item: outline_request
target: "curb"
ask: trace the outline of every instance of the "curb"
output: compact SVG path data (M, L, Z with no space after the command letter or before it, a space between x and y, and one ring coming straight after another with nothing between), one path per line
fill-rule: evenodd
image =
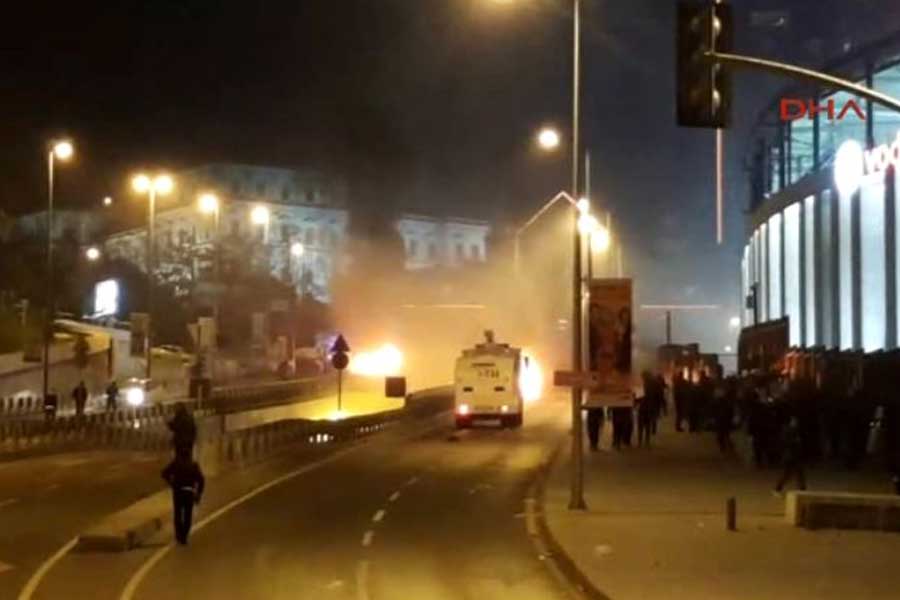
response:
M573 600L611 600L611 598L598 589L578 567L554 536L546 521L545 512L545 492L547 480L568 437L567 435L554 447L549 456L541 465L534 481L529 488L525 503L525 517L528 534L537 551L538 555L553 577L568 593Z

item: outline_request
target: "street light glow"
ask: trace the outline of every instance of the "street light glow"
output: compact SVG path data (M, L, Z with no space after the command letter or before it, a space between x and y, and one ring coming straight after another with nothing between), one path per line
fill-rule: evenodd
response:
M204 193L198 198L199 209L202 214L215 214L219 209L219 199L214 193Z
M74 148L72 142L65 140L54 143L52 151L56 158L63 161L67 160L73 156L74 152Z
M611 244L611 237L608 228L602 225L598 224L597 228L592 232L590 240L591 246L591 250L596 253L603 253L607 251Z
M583 197L579 199L576 203L576 207L580 214L585 215L589 212L590 208L590 202L588 198Z
M151 181L149 177L143 174L140 174L135 176L132 180L132 188L137 192L142 194L147 192L151 186Z
M103 205L107 207L111 206L113 202L113 198L109 196L105 196L103 200Z
M729 322L731 328L736 328L740 327L741 323L741 319L737 316L732 316Z
M95 261L99 259L101 255L100 251L97 247L93 246L86 249L85 254L86 258L90 261Z
M268 225L270 216L269 210L266 206L258 205L252 209L251 214L251 220L253 224L258 225Z
M304 247L302 243L298 242L291 243L290 251L293 256L298 257L302 256L304 253Z
M163 174L158 176L154 179L153 186L157 192L163 195L170 193L174 187L174 181L169 175Z
M548 127L549 128L542 128L538 134L538 143L541 148L547 150L552 150L557 148L560 144L560 135L556 130Z
M582 235L592 234L598 229L600 225L597 219L592 215L583 213L578 219L578 228Z

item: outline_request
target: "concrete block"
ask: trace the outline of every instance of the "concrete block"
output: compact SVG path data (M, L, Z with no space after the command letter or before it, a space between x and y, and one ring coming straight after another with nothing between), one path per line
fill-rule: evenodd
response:
M104 519L99 523L79 536L76 551L122 552L135 548L148 539L162 528L164 521L171 513L171 491L164 490L146 498Z
M810 529L824 528L839 529L855 529L885 531L900 531L900 496L881 494L858 494L843 492L796 491L787 493L785 517L789 524Z

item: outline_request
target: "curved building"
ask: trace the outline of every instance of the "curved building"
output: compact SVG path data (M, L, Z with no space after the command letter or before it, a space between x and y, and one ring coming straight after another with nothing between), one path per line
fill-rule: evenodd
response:
M900 259L898 181L895 173L900 162L900 114L843 91L793 87L778 95L760 118L751 166L752 211L742 262L742 287L748 302L743 316L745 326L786 320L788 345L798 347L820 347L868 352L898 347L898 287L900 283ZM900 33L826 65L825 71L864 84L890 96L900 99Z

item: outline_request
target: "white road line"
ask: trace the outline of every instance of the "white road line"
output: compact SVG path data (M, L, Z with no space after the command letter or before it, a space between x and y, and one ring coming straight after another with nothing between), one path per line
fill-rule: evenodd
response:
M13 565L0 561L0 573L2 573L11 570L15 568Z
M76 545L78 541L78 536L68 542L42 564L40 566L26 583L19 595L17 600L30 600L45 574Z
M376 512L372 518L372 521L376 523L381 522L384 517L386 513L385 509L381 509Z
M367 560L362 560L357 563L356 578L356 592L357 600L369 600L368 587L369 563Z
M400 490L396 491L389 497L388 501L391 502L395 502L400 496Z
M361 542L363 547L369 547L373 541L374 535L374 531L369 530L365 532Z
M281 476L260 486L227 504L209 515L200 521L193 527L194 534L210 523L260 494L284 482L342 458L346 454L359 449L364 446L355 446L335 452L330 456ZM174 544L171 543L160 548L145 561L128 581L120 596L120 600L131 600L141 582L157 563L174 548Z
M0 500L0 508L2 508L16 503L20 500L17 498L8 498L10 499Z
M418 477L414 476L407 481L405 485L407 486L411 486L418 482Z

